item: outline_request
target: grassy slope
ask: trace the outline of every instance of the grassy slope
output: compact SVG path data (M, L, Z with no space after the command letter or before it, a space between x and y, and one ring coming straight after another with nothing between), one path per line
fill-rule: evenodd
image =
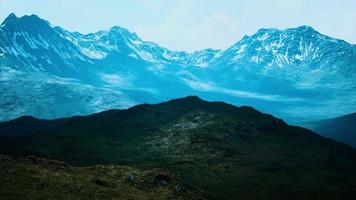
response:
M356 151L348 146L323 138L305 129L289 126L282 121L248 107L237 108L228 104L204 102L194 97L190 97L157 105L140 105L127 110L115 111L110 111L82 118L74 118L61 128L35 135L17 138L15 142L10 140L2 144L2 151L15 154L34 154L66 161L78 165L88 165L104 163L124 164L146 169L157 167L168 169L193 185L203 189L220 198L232 199L236 198L243 199L347 199L351 196L355 196L356 178Z
M105 166L75 167L69 166L62 162L32 156L24 158L12 157L0 155L0 196L2 200L51 199L69 199L74 200L101 199L105 200L110 199L128 199L132 200L157 199L207 199L206 195L188 187L183 184L177 179L168 174L157 169L146 171L139 170L129 167L110 165ZM167 182L164 182L156 177L163 174L171 179Z

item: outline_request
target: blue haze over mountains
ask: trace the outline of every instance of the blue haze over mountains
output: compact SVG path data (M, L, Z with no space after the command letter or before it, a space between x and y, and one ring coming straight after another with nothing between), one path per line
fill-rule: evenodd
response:
M197 95L208 100L224 101L237 105L250 105L264 112L271 113L292 123L301 124L305 122L334 117L356 111L356 46L341 40L332 38L322 34L307 25L283 30L273 29L260 29L254 35L244 37L229 48L224 50L207 49L191 53L169 50L155 43L141 40L136 34L117 26L112 27L111 29L85 35L77 32L70 32L58 26L54 26L35 15L19 17L11 13L0 26L0 120L8 120L24 115L28 115L48 119L78 115L84 115L109 109L119 109L142 103L154 103L189 95Z

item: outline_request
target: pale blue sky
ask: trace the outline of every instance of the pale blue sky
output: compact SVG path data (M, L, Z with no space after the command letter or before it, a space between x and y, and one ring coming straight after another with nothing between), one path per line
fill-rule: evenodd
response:
M19 16L26 14L36 14L54 24L69 30L87 33L109 28L115 25L119 25L137 33L142 39L153 41L163 46L171 49L192 51L207 48L224 49L241 39L245 34L249 35L264 27L287 28L302 25L310 25L322 33L345 40L351 43L356 43L356 0L229 0L0 0L0 19L3 20L9 13L13 12Z

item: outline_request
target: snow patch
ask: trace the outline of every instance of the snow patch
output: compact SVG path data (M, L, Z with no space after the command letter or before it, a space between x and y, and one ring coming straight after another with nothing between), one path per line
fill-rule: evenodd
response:
M260 35L257 39L258 41L262 41L266 40L269 36L270 34L266 32L267 33L264 33L261 37Z
M241 45L239 49L238 50L237 52L236 50L236 54L240 54L244 53L247 46L247 44L242 44L244 45Z
M262 59L257 56L252 56L251 59L251 61L258 64L261 60Z
M150 71L157 72L163 72L166 67L165 65L161 64L155 64L153 65L148 68Z
M4 49L0 47L0 57L3 57L5 53L5 50Z
M183 82L184 81L193 89L200 91L209 91L214 89L214 85L211 83L207 83L196 80L191 79L187 78L183 78Z
M143 44L143 42L139 40L134 40L130 39L131 42L137 46L139 46Z
M86 48L80 48L80 51L85 55L90 58L96 59L99 60L105 58L107 55L107 53L100 51L90 50L92 49Z
M117 74L101 74L101 79L107 83L111 85L122 87L128 86L129 84L129 80L130 78L126 76L121 76Z

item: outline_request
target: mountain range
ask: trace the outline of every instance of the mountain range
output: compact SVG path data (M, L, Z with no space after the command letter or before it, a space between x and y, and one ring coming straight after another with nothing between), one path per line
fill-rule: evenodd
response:
M306 127L322 135L350 145L356 148L356 113L352 113L350 114L334 118L321 120L319 121L312 122L306 125Z
M237 105L251 105L265 112L271 113L295 124L338 116L356 111L356 46L341 40L329 37L318 32L309 26L303 26L281 30L271 28L259 30L251 36L246 36L225 50L206 49L191 53L170 50L152 42L142 40L138 35L123 28L115 26L108 30L87 34L68 31L34 15L19 17L11 13L0 26L0 121L9 120L25 115L29 115L44 119L50 119L89 114L115 108L125 108L142 103L155 103L174 98L190 95L198 95L210 100L221 100Z
M11 185L4 181L0 182L0 195L6 197L6 192L20 190L14 193L20 195L24 191L33 191L18 199L32 199L25 196L30 194L57 197L64 200L64 195L78 198L87 195L86 191L103 199L101 191L107 191L108 199L116 198L112 194L128 195L119 188L127 187L129 191L136 191L132 197L121 196L125 199L137 199L141 196L156 195L158 200L164 194L175 195L175 183L186 188L178 199L192 199L203 196L210 199L351 199L355 196L356 178L356 150L350 146L322 137L315 133L303 128L289 125L282 120L247 106L237 107L221 102L207 102L194 95L157 104L142 104L127 109L111 110L87 116L66 118L51 120L42 120L27 116L7 122L0 123L0 153L15 156L8 158L0 156L0 177L13 181ZM131 184L125 180L132 167L140 170L135 174L145 174L153 169L162 169L153 178L158 177L160 182L166 181L163 185L149 187L149 182L137 178L137 184ZM47 161L47 159L60 160L77 167L73 169L57 161ZM165 169L177 176L177 182L170 182L172 176L165 172ZM16 158L31 155L36 158ZM188 189L195 188L204 193Z

